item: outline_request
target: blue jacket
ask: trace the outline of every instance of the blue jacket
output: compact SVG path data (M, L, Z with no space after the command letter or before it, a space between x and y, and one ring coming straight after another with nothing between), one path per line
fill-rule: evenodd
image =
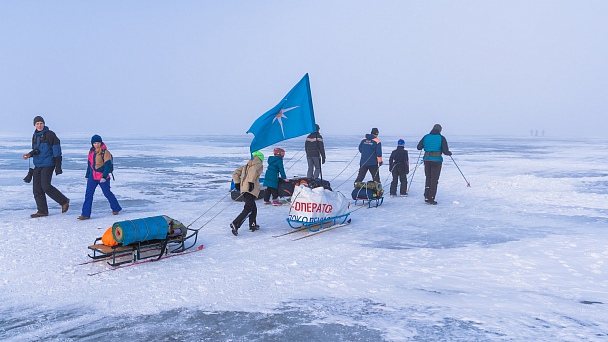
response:
M62 156L60 142L55 133L45 126L43 130L39 132L40 131L35 130L32 138L32 150L36 149L40 151L40 153L33 156L33 162L36 167L41 167L56 166L56 158Z
M367 165L378 165L378 163L382 162L382 149L380 140L372 134L366 134L365 138L362 139L359 146L359 151L361 154L360 166Z
M283 158L276 156L270 156L268 159L268 165L267 170L265 174L264 181L264 186L273 188L278 189L279 179L279 172L282 179L286 179L283 162Z
M423 137L417 145L417 149L420 150L424 149L425 153L423 159L424 161L443 162L442 153L446 155L451 156L452 154L449 150L448 146L447 141L437 130L431 130L431 132Z

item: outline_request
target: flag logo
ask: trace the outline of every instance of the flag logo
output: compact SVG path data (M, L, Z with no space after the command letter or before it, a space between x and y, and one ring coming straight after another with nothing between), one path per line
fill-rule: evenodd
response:
M298 108L298 106L295 107L293 107L285 109L281 109L277 115L275 117L272 122L278 121L281 128L281 133L282 131L283 138L285 138L285 135L283 125L282 118L288 119L288 117L283 114L293 109Z
M308 75L307 73L289 92L277 105L262 115L252 124L247 133L252 133L254 137L250 146L250 151L253 152L281 141L310 133L315 131L315 121Z

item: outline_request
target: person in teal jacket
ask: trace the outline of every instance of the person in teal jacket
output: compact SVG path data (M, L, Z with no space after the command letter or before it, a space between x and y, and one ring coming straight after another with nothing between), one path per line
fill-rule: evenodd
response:
M283 158L285 154L284 150L280 148L275 148L273 152L274 155L268 158L268 166L263 183L266 188L264 196L264 203L266 204L281 205L281 203L278 199L279 195L278 191L280 178L285 179L286 177L283 162ZM270 198L271 194L273 199L272 203L270 202Z
M420 141L417 146L418 151L424 149L425 153L423 158L425 169L425 174L426 178L424 196L426 203L433 205L438 204L435 200L437 188L442 166L443 159L442 154L451 156L446 138L440 134L442 129L441 124L435 124L429 134L425 135Z

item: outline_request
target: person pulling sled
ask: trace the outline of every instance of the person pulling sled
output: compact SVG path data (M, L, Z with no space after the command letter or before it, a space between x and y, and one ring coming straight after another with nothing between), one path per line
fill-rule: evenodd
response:
M230 225L231 230L233 235L238 236L238 230L248 216L249 219L249 228L252 232L260 228L256 221L257 217L257 207L255 201L260 193L260 176L263 170L263 163L264 155L259 151L252 152L252 157L245 166L243 166L235 170L232 176L236 189L240 191L245 203L243 210L233 221Z

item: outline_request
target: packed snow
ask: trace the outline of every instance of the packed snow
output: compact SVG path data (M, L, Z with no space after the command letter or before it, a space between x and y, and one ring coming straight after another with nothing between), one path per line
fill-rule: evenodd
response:
M454 159L445 157L435 207L423 203L424 171L415 147L421 136L381 137L385 161L399 138L405 138L411 164L409 197L386 198L381 206L369 209L351 203L352 224L310 238L292 241L306 232L272 237L292 230L285 221L290 206L265 206L258 200L258 222L262 229L252 233L243 228L235 238L228 225L242 209L242 202L232 202L228 193L232 171L247 161L251 136L133 137L102 137L116 160L112 188L124 210L116 217L98 188L90 221L77 221L84 198L86 161L90 137L61 135L65 173L53 177L53 184L71 200L69 212L61 214L60 206L49 199L50 216L34 219L28 216L36 211L31 185L22 182L29 165L20 156L30 150L30 137L3 136L0 140L0 228L3 234L0 244L0 339L9 341L68 340L351 341L521 341L542 340L565 341L604 341L608 336L608 140L532 137L451 136L445 131ZM204 244L202 251L89 276L93 272L112 268L103 262L78 265L89 260L87 247L116 221L146 217L166 214L200 231L198 244ZM349 199L359 160L357 148L361 136L324 136L328 160L323 166L323 178ZM305 176L304 138L295 138L262 150L269 157L273 147L284 147L287 177ZM390 180L387 163L379 171L387 190Z

